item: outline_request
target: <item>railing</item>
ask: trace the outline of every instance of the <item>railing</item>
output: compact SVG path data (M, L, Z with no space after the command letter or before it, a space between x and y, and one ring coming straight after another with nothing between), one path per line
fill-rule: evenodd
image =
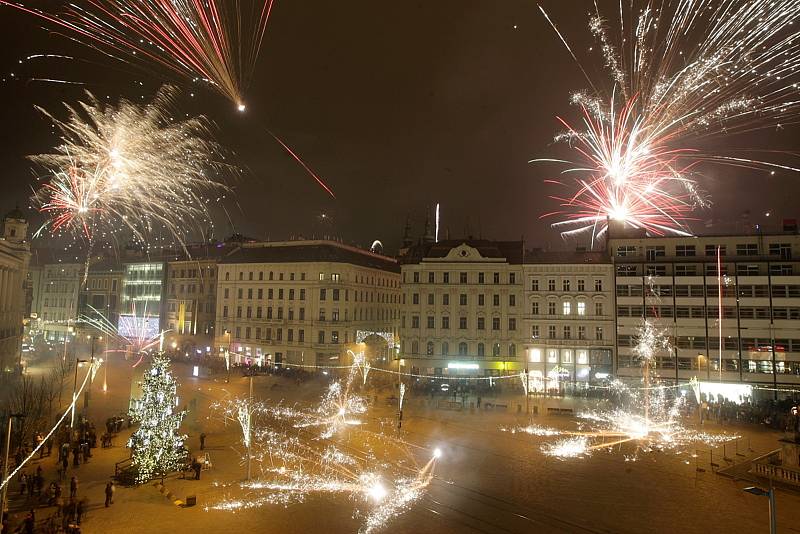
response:
M800 486L800 469L794 468L773 463L776 460L780 461L781 451L775 451L752 463L750 471L752 474L772 480L782 482L796 486Z

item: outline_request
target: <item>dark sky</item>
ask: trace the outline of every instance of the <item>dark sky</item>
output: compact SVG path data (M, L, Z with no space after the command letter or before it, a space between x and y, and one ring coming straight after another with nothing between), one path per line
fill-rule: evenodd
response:
M234 152L245 173L235 185L238 204L226 205L236 230L257 237L284 238L293 234L332 234L365 246L380 238L391 252L397 247L406 216L410 214L416 233L421 233L426 207L441 202L442 232L461 237L468 225L472 233L499 239L515 239L524 235L530 246L569 247L540 215L556 206L547 196L558 191L542 183L555 169L526 163L534 157L557 157L562 148L552 146L552 136L560 129L555 115L575 116L568 102L569 91L586 87L580 72L531 0L434 0L399 2L368 0L277 0L252 85L247 94L248 112L240 116L226 100L215 93L179 80L179 86L198 95L183 102L186 112L202 112L218 124L218 141ZM60 75L89 82L87 88L100 95L138 97L151 94L167 74L156 69L147 72L124 66L42 29L37 19L0 7L0 71L7 80L0 84L0 173L4 185L0 208L4 211L27 201L34 179L25 155L49 150L57 143L46 121L36 113L34 104L56 112L61 101L76 102L83 88L8 80L10 71L21 77ZM709 170L702 184L716 205L697 217L732 220L748 209L756 219L769 210L775 217L800 215L792 203L800 176L787 175L772 177L722 168ZM543 4L579 50L589 45L586 24L591 1L542 0ZM264 131L267 126L278 134L334 189L338 199L332 200ZM54 61L19 66L18 61L29 54L67 52L94 63ZM756 138L759 143L769 139L770 148L796 149L796 129ZM217 236L229 235L232 228L223 215L217 217ZM731 145L752 146L752 139L731 139ZM55 5L59 2L30 1L28 5Z

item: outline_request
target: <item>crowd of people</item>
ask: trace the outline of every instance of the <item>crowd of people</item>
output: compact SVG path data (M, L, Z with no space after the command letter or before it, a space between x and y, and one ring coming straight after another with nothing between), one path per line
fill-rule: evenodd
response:
M89 500L87 495L81 491L77 472L81 465L90 461L93 449L97 447L97 433L93 422L80 418L72 428L64 427L47 441L40 449L39 461L34 470L30 463L21 469L16 477L18 486L17 504L29 510L22 521L13 532L24 534L42 533L51 534L63 533L76 534L81 533L81 524L85 522ZM48 481L43 466L46 457L55 457L56 477ZM17 467L21 465L30 453L26 444L17 449L14 459ZM114 482L109 481L105 488L105 506L113 504ZM2 517L2 534L10 533L8 513ZM37 433L30 447L37 447L44 439ZM116 431L120 427L107 425L107 431Z

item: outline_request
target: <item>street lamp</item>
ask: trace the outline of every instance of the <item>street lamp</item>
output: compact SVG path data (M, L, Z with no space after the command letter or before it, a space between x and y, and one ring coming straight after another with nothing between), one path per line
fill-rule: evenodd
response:
M78 368L82 362L87 364L88 360L76 358L75 372L74 377L74 384L73 388L72 401L71 420L70 427L74 428L75 411L76 399L77 384Z
M230 356L231 342L231 331L226 329L224 334L228 339L228 346L225 355L227 375L226 378L226 383L229 383L230 379L230 362L231 354Z
M743 491L759 496L763 496L768 497L769 501L770 527L770 534L777 534L776 518L775 495L771 478L770 481L770 485L768 491L756 486L752 486L744 488Z
M6 480L8 476L8 469L11 435L13 418L17 418L20 419L26 416L23 414L17 414L9 413L8 416L7 430L5 452L5 458L3 464L3 470L2 481ZM2 489L2 495L0 498L0 518L4 517L6 509L7 492L9 484L6 483Z

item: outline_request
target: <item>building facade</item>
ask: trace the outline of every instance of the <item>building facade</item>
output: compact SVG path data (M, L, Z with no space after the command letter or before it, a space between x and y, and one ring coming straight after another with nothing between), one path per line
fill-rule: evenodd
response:
M424 243L410 248L402 260L401 355L415 373L437 376L492 376L528 371L533 389L559 389L561 384L605 380L612 370L614 340L612 270L603 254L526 252L522 241L504 242L468 239Z
M210 352L214 341L215 333L218 257L198 257L190 260L184 259L167 262L167 286L164 324L167 330L166 339L167 343L186 352L193 351Z
M105 320L109 325L117 326L119 322L120 308L124 276L124 268L117 263L108 261L101 261L90 266L85 283L81 285L79 301L79 318L87 317L96 320Z
M535 252L526 253L524 269L525 287L525 330L530 336L525 345L532 389L561 389L562 384L585 384L603 382L612 376L615 340L613 269L604 252Z
M800 381L800 237L794 232L754 235L678 237L645 237L619 234L609 240L608 249L614 263L618 357L615 373L622 378L639 376L642 372L633 352L638 330L646 318L670 339L670 348L661 350L656 359L657 372L662 378L685 381L695 377L707 381L768 385L779 387L797 385Z
M20 364L23 332L23 320L25 313L25 286L30 255L29 246L27 242L27 223L22 213L17 209L4 216L0 241L0 372L12 372Z
M220 261L217 278L215 348L218 354L233 353L233 362L251 361L262 364L309 366L334 366L349 362L348 351L364 351L369 343L383 344L377 355L382 361L387 359L396 339L400 288L399 266L396 260L332 241L310 240L245 244Z
M40 328L44 337L48 341L62 342L71 338L77 322L79 310L78 304L81 282L85 266L72 260L64 260L63 262L49 263L42 266L41 281L39 292L39 300L41 308L39 313L40 323Z
M118 327L119 334L124 337L133 337L144 336L149 338L157 335L164 327L162 320L164 311L165 261L146 261L125 264Z
M524 348L529 340L524 328L525 310L523 258L524 248L522 241L496 242L481 240L448 240L437 243L425 242L410 248L402 259L402 294L400 319L401 357L404 364L415 374L443 376L499 375L522 370L525 366Z

